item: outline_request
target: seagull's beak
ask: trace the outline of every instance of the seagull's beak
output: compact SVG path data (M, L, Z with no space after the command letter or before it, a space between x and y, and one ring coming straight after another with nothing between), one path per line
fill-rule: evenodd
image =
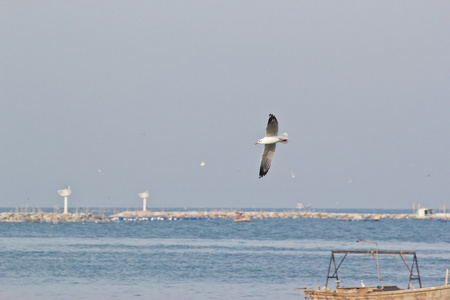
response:
M259 144L259 142L256 142L255 145Z

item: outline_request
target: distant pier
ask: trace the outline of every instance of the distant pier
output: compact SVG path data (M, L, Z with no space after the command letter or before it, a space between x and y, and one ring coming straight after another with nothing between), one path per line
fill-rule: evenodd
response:
M0 213L0 222L38 222L42 223L77 222L91 222L100 223L118 221L140 221L144 220L148 221L159 220L198 220L233 219L237 210L234 209L230 210L222 209L220 210L197 210L175 211L153 211L149 210L145 211L124 211L105 216L105 214L95 214L91 212L81 212L69 213L33 211L32 212L14 211ZM364 213L339 213L321 212L290 210L292 211L241 211L242 215L250 217L254 220L275 219L334 219L344 221L378 221L384 219L419 219L416 214L386 214ZM446 221L450 220L450 214L441 214L428 215L427 219L441 220Z

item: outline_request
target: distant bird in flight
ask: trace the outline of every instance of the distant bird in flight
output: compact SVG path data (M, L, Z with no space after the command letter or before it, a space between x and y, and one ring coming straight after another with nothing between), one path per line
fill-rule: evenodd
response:
M205 166L205 162L202 160L200 164L200 166Z
M269 114L269 118L268 123L266 129L266 133L265 137L259 140L256 144L264 144L264 148L261 156L260 163L260 167L259 178L260 178L266 175L270 168L273 158L276 147L276 143L281 142L288 142L288 137L287 133L284 133L280 136L278 136L278 122L276 118L273 114Z

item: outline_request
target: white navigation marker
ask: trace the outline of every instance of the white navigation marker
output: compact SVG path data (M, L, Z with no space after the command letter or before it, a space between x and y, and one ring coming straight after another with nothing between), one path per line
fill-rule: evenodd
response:
M68 198L71 194L70 186L66 187L67 188L60 190L56 191L58 192L60 196L64 197L64 214L68 214Z
M138 194L143 200L143 211L146 211L147 209L147 199L149 196L148 190L145 190L147 191Z

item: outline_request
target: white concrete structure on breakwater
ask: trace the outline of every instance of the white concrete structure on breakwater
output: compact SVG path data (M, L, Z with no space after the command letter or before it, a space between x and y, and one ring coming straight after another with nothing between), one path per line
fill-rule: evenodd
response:
M62 222L105 222L125 220L153 219L156 220L178 220L187 219L191 220L202 219L233 219L235 214L236 210L203 210L193 211L189 210L185 211L137 211L124 211L108 216L101 215L96 215L90 212L72 213L64 214L56 212L51 213L39 211L37 212L4 212L0 213L0 222L51 222L55 223ZM284 219L288 218L295 219L305 218L314 219L334 219L346 221L376 221L382 219L419 219L416 214L384 214L362 213L337 213L298 211L249 211L241 213L245 216L251 217L253 220L264 219ZM429 219L437 219L450 220L450 214L432 214Z

